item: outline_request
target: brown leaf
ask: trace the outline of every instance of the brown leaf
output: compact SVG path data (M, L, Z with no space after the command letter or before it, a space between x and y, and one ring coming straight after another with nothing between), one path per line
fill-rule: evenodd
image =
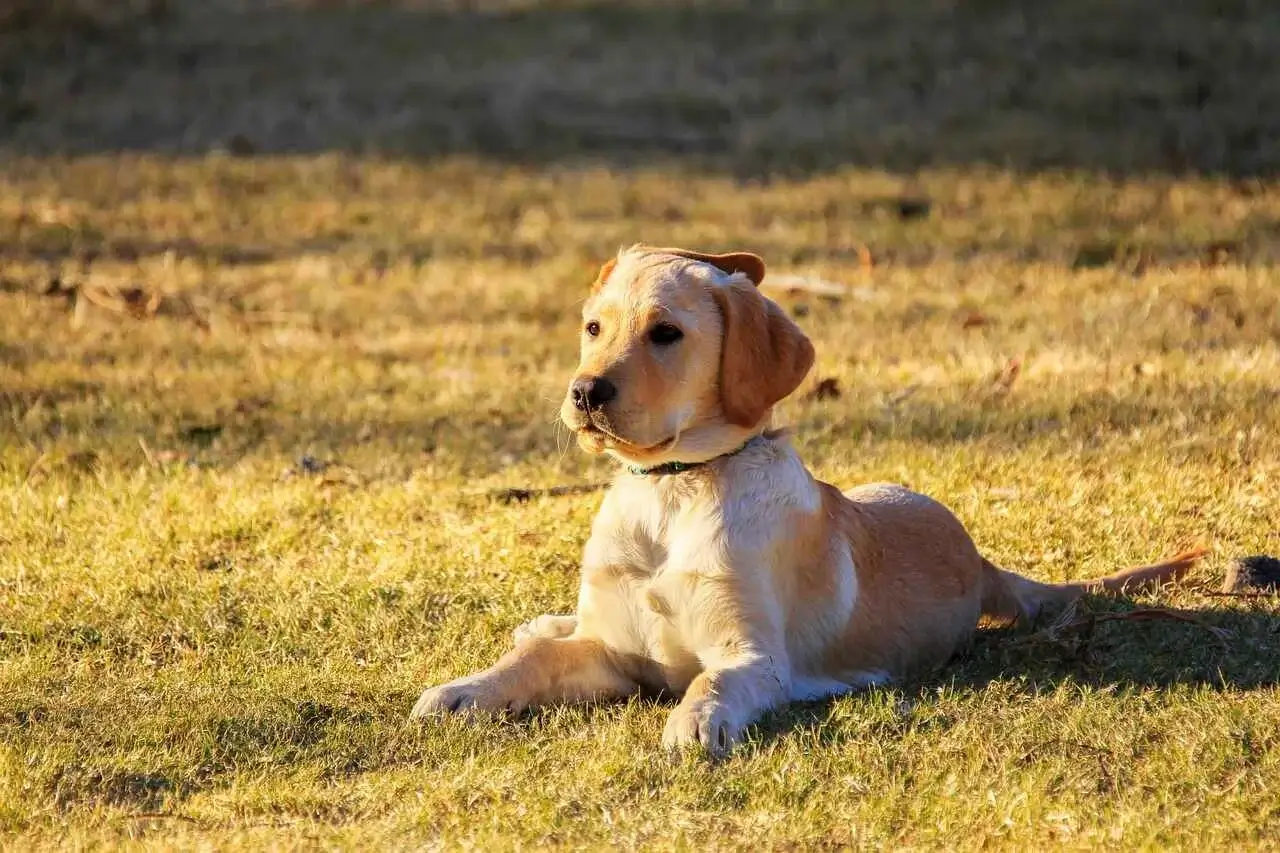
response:
M69 302L74 300L78 290L78 285L65 281L59 274L50 276L36 291L43 296L64 298Z
M1085 244L1079 248L1073 262L1073 269L1084 269L1105 267L1114 261L1118 253L1118 248L1115 243L1107 242Z
M180 435L183 439L207 447L222 434L224 428L222 424L213 423L192 425L181 430Z
M1206 266L1221 266L1228 263L1240 253L1241 247L1239 241L1226 240L1212 241L1204 247L1201 263Z
M100 463L99 455L95 451L89 450L79 451L68 454L66 458L66 464L75 469L81 471L92 472L98 470Z
M118 291L124 307L125 312L138 319L154 316L159 308L163 297L158 293L150 293L139 287L129 287Z
M349 466L329 463L317 480L318 484L322 487L341 485L359 487L364 485L365 481L359 472Z
M1077 251L1073 264L1073 269L1087 269L1111 266L1127 271L1134 275L1141 275L1155 263L1155 257L1151 251L1143 247L1109 241L1101 241L1082 245Z
M896 407L907 400L915 394L920 388L920 384L912 384L901 389L886 397L884 403L885 407L892 408Z
M815 386L806 396L807 400L822 401L832 399L839 399L842 393L837 379L833 377L827 377L818 381Z
M1018 358L1011 358L994 379L995 390L1001 395L1009 393L1019 377L1022 369L1022 361Z
M39 456L32 464L29 468L24 479L25 484L31 486L35 485L47 478L49 470L52 467L53 457L50 452L46 451Z
M965 315L962 321L962 328L966 330L987 326L990 322L986 316L976 311L971 311Z
M931 201L926 197L902 197L897 204L897 211L900 219L905 221L926 218L930 215L931 207Z
M254 414L270 407L272 401L269 397L261 396L255 396L242 399L237 402L233 410L236 414L245 415Z
M230 138L227 143L227 151L231 154L238 157L247 156L254 154L256 150L256 146L246 135L237 133Z

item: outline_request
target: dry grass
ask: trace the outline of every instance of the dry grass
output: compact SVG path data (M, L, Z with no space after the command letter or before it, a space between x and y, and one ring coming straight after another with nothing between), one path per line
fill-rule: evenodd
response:
M916 2L890 13L707 4L699 15L671 4L597 6L546 1L501 13L406 11L408 4L173 5L172 19L28 65L0 181L0 832L17 848L113 845L162 848L639 847L790 849L851 845L943 849L1271 847L1280 835L1273 783L1280 768L1280 611L1272 600L1210 597L1230 556L1280 550L1280 283L1274 268L1280 196L1265 140L1273 114L1253 109L1275 84L1274 11L1242 2L1210 24L1180 6L1133 30L1140 4L1051 6L1037 16L986 3L956 19L943 4ZM1164 598L1231 632L1225 649L1194 624L1084 619L1091 630L984 637L936 680L772 715L741 754L721 765L668 760L655 749L666 708L652 703L546 712L509 725L412 727L403 718L420 688L491 660L524 618L572 606L577 556L599 495L573 492L506 503L489 492L600 482L611 467L572 448L552 419L573 362L577 308L595 262L633 240L761 250L774 271L840 283L840 299L775 291L818 344L816 372L781 412L814 470L832 482L903 481L951 504L995 561L1049 579L1098 573L1203 540L1214 552L1191 586ZM1010 107L978 100L962 69L1029 86ZM907 109L905 70L928 68L949 84ZM1209 106L1193 109L1174 84L1211 66ZM1154 118L1203 135L1181 154L1166 149ZM319 97L307 123L283 107ZM1049 58L1029 77L1021 44ZM928 199L926 215L903 215L902 199ZM832 67L813 58L847 38ZM1092 601L1089 610L1117 614L1131 605Z

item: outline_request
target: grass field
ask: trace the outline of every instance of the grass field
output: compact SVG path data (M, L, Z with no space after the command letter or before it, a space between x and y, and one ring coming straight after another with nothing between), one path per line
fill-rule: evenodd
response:
M250 3L172 0L141 20L0 34L0 622L0 846L13 849L119 846L161 849L651 848L718 849L1267 849L1280 844L1280 607L1275 599L1214 597L1230 557L1280 550L1280 127L1280 14L1272 4L1006 3L717 3ZM599 261L633 241L762 252L776 280L805 275L841 284L838 299L772 289L818 346L814 374L780 412L814 471L835 484L898 480L950 504L994 562L1042 578L1086 577L1204 542L1212 552L1189 584L1157 602L1202 611L1203 624L1082 620L1073 631L988 635L935 679L772 714L730 761L670 760L657 747L668 706L649 702L540 712L512 723L408 725L418 691L493 660L520 621L573 607L577 561L599 493L513 495L510 491L607 482L611 464L583 456L554 419L575 359L577 310ZM1120 614L1158 599L1087 602L1085 614Z

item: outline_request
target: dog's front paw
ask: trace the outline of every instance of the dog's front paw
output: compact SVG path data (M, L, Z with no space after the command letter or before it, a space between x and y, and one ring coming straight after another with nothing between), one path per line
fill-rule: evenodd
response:
M475 675L424 690L410 714L410 719L468 713L494 714L521 710L517 704L494 684L492 680L481 675Z
M519 625L513 632L513 639L516 644L535 638L560 639L570 636L576 630L578 621L575 615L542 615Z
M704 698L682 703L669 716L663 735L663 746L671 750L700 747L716 757L723 757L741 740L744 728L732 710L724 703L711 698Z

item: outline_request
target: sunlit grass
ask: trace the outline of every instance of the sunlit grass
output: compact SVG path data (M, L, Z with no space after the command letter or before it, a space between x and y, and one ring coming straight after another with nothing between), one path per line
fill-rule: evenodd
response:
M570 848L803 849L849 846L944 849L1269 847L1280 833L1274 782L1280 769L1280 614L1273 600L1213 597L1230 557L1280 551L1280 280L1272 265L1280 189L1267 180L992 166L985 156L909 172L872 156L787 172L761 148L717 149L712 157L574 160L600 152L575 136L547 163L555 128L516 123L539 157L428 151L426 156L331 153L88 153L66 158L31 150L98 109L87 97L32 118L0 172L0 825L7 847L303 848ZM657 749L667 706L650 702L540 712L514 723L410 725L405 717L420 689L491 662L522 620L573 608L578 556L600 495L589 492L511 502L506 491L605 482L612 465L583 456L554 421L574 361L579 305L601 259L635 241L762 252L773 276L817 277L843 286L839 300L771 289L817 344L814 374L778 412L816 474L845 486L878 479L903 482L952 506L993 561L1044 579L1081 577L1156 558L1198 541L1212 551L1189 585L1160 598L1231 632L1225 646L1196 624L1110 621L1075 636L986 635L936 679L772 714L728 762L672 761ZM499 92L498 63L542 54L529 18L491 39L472 84ZM631 14L595 8L551 17L551 46L570 47L582 21L625 42L619 59L649 56L614 28ZM757 146L802 149L841 128L789 126L775 107ZM647 64L633 83L658 102L674 84ZM594 114L636 118L573 76ZM676 13L649 22L678 48L690 34ZM777 53L817 25L767 31ZM165 38L200 40L193 12ZM263 28L264 42L287 48L303 36ZM400 20L370 10L370 32L384 35ZM927 215L902 217L901 199L928 199ZM679 121L706 129L719 122L690 107ZM1090 602L1090 612L1124 612L1129 602ZM337 50L317 34L311 64Z

